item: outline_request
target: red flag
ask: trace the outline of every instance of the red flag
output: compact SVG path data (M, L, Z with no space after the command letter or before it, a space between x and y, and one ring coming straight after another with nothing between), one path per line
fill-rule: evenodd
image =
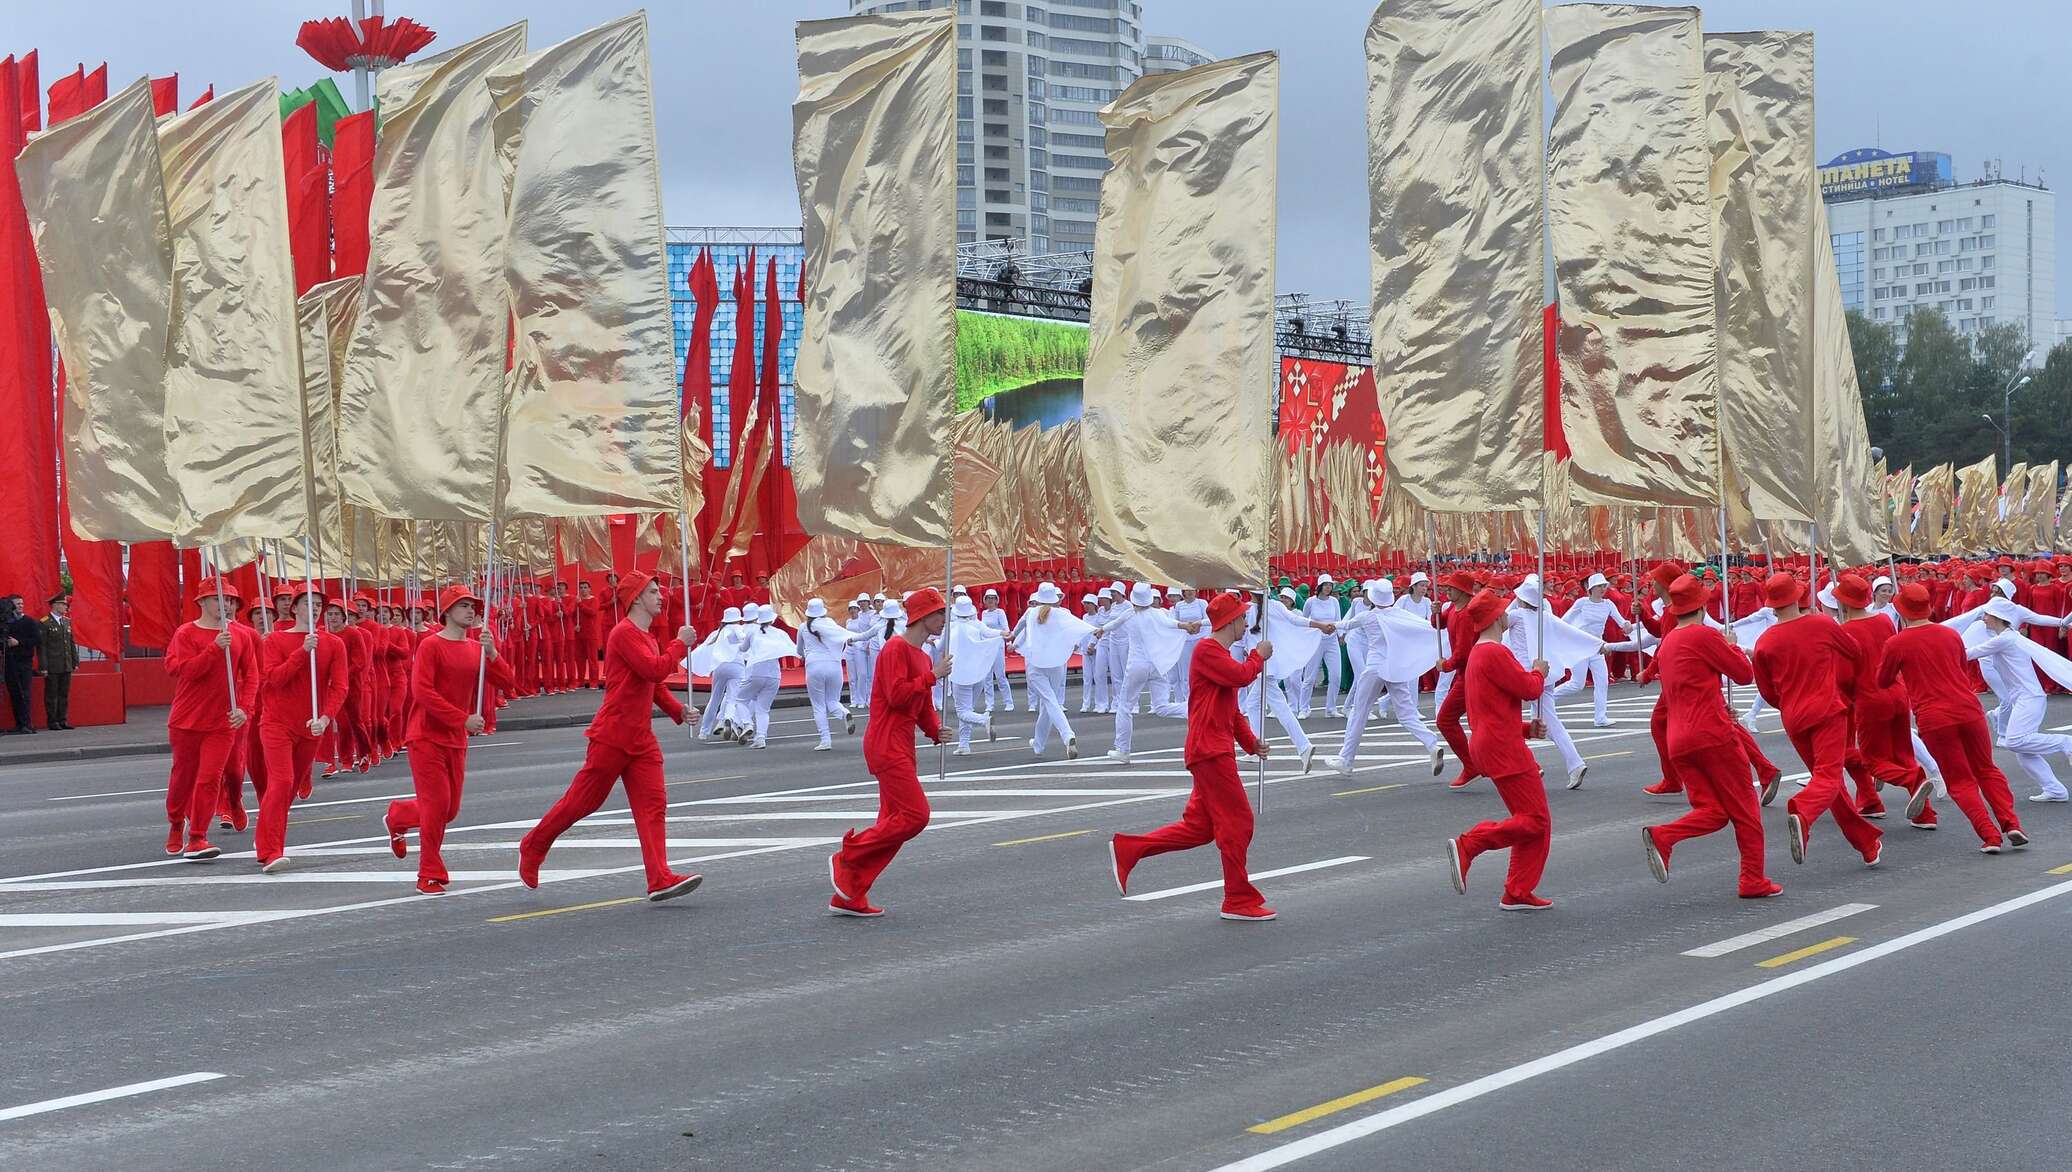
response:
M735 272L733 288L736 308L735 341L729 375L730 431L730 472L720 518L715 528L718 538L708 559L708 573L717 576L740 543L741 535L755 533L758 494L768 455L762 448L763 428L749 426L749 418L758 414L754 359L755 318L754 257L752 249L746 264Z
M298 295L329 278L329 173L322 159L317 136L316 103L301 105L283 121L282 132L291 247Z
M784 325L777 278L777 264L774 257L766 260L766 269L761 372L757 390L758 425L765 430L762 443L765 465L757 511L760 522L759 537L762 548L761 565L765 573L773 573L787 560L788 526L783 488L784 471L783 430L779 361Z
M114 659L121 657L121 546L114 541L90 542L78 537L70 527L69 506L62 489L63 449L60 444L59 536L73 587L72 617L77 641ZM48 113L53 125L83 112L93 104L87 101L90 88L82 69L52 85ZM56 386L64 387L63 365L58 363ZM105 67L97 72L105 82ZM62 407L64 395L57 395Z
M336 186L333 207L335 254L331 271L338 277L365 273L369 247L369 224L373 180L372 171L375 143L374 111L367 111L341 119L335 124L332 166Z
M686 353L682 389L681 409L687 415L693 409L698 410L700 435L709 449L712 439L711 331L720 301L716 272L708 250L702 250L687 275L687 287L694 300L693 325ZM696 538L701 549L709 546L715 521L714 512L718 501L707 497L693 523L697 526Z
M178 75L176 73L167 77L150 79L155 115L161 117L178 112Z
M108 96L107 80L108 68L105 62L84 78L85 109L89 109L106 101Z
M194 598L202 578L200 550L178 550L178 557L181 584L179 596L180 600L179 618L182 623L199 618L199 607Z
M20 103L20 126L24 135L39 131L43 128L38 51L33 50L22 56L19 63L18 99Z
M40 120L40 96L35 89L33 60L24 68L11 56L0 61L0 417L13 421L14 447L0 465L0 535L0 594L21 594L25 601L41 601L56 593L60 585L57 528L56 444L49 326L39 268L13 162L26 143L26 127Z
M190 110L197 108L213 100L214 96L212 83L204 91L188 108Z
M1558 335L1560 324L1558 305L1548 304L1543 311L1544 374L1543 379L1543 446L1561 460L1568 460L1572 455L1566 439L1561 412L1561 377L1558 358Z
M131 545L129 552L128 590L131 621L130 643L138 647L164 649L180 622L179 553L168 540Z

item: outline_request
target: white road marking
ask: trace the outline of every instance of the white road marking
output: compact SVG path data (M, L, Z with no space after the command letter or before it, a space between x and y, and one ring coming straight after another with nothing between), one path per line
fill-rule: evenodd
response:
M1715 958L1857 914L1875 909L1878 905L1863 903L1850 903L1685 951L1681 955L1700 958Z
M2071 881L2020 896L1799 971L1792 972L1435 1093L1225 1165L1214 1172L1265 1172L1332 1149L1656 1036L1926 943L1957 931L2072 892Z
M1249 877L1254 880L1267 879L1339 866L1368 860L1368 856L1345 856L1300 865L1253 873ZM1224 885L1221 879L1124 897L1130 901L1151 901L1220 888Z
M410 883L415 870L373 871L305 871L284 870L273 874L240 871L200 875L183 874L139 879L64 880L45 882L0 884L1 893L129 889L229 885ZM451 883L503 881L511 879L515 869L451 871ZM617 873L613 870L541 871L541 882L586 878Z
M12 1120L66 1109L221 1079L228 1076L217 1072L193 1072L187 1074L130 1084L0 1109L0 1121Z
M46 801L63 802L122 796L131 796L149 794L164 794L167 788L163 785L155 787L135 790L48 797Z
M251 923L273 918L277 912L256 910L252 911L34 913L0 913L0 927L47 928L145 926L155 925Z

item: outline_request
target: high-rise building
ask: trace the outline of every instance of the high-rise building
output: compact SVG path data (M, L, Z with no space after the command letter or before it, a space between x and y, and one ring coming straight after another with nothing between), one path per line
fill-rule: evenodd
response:
M2032 346L2046 350L2056 338L2054 193L2040 184L2009 180L1997 174L1961 184L1953 179L1949 155L1935 152L1896 154L1878 149L1847 152L1819 170L1845 306L1893 327L1901 346L1906 342L1905 318L1915 308L1939 309L1961 335L1972 335L1999 323L2017 323Z
M668 274L671 297L678 386L682 385L696 305L689 287L689 273L700 251L711 252L720 292L720 304L713 320L711 347L712 411L706 420L714 467L725 468L731 465L736 420L728 384L736 347L740 344L739 313L732 295L733 282L754 254L755 336L748 341L751 364L759 372L770 261L776 261L778 294L783 323L778 349L779 393L784 464L790 463L795 405L792 381L804 312L798 297L800 270L804 262L803 232L800 228L672 227L666 229Z
M1215 58L1196 44L1183 38L1153 36L1148 38L1144 58L1144 74L1149 75L1175 73L1209 63Z
M954 1L958 17L958 242L1006 241L1029 254L1092 250L1101 179L1107 168L1098 111L1146 72L1154 72L1137 0L849 0L852 14L873 14L945 8ZM1157 37L1156 42L1194 65L1211 59L1186 41Z

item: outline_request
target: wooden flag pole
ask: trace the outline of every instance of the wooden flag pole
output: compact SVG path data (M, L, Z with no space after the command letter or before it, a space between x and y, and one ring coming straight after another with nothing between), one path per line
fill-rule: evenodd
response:
M224 624L224 631L228 634L232 619L227 609L221 580L222 572L219 547L212 543L209 548L209 560L213 572L211 576L214 582L219 618ZM236 711L236 680L232 645L223 647L231 710Z

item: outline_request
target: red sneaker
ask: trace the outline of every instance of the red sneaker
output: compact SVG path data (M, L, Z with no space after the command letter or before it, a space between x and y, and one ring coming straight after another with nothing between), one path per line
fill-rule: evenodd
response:
M165 853L169 855L181 855L185 839L184 823L174 823L169 829L165 845Z
M306 777L298 782L295 793L295 800L299 801L308 799L313 791L313 782ZM328 771L325 776L332 776Z
M1910 792L1905 814L1910 824L1918 827L1935 825L1937 818L1930 804L1935 786L1924 778Z
M1507 897L1501 900L1498 905L1501 910L1523 912L1532 912L1553 908L1553 902L1530 893L1521 897Z
M542 859L528 856L521 852L518 868L518 874L521 881L525 886L531 889L537 889L539 885L539 869Z
M335 777L340 770L336 764L327 764L320 774L325 780ZM298 797L307 796L306 784L298 787Z
M234 828L232 819L227 807L219 806L217 817L220 829L230 830Z
M1109 848L1112 873L1117 885L1119 895L1127 896L1127 879L1140 858L1134 854L1126 854L1120 843L1121 835L1111 837Z
M385 813L383 819L383 824L389 838L389 846L395 857L401 859L407 857L407 846L404 832L397 830L389 820Z
M829 912L834 915L861 918L874 918L884 915L883 910L860 900L852 901L840 896L830 898Z
M1263 906L1234 909L1225 908L1220 913L1221 919L1246 922L1263 922L1275 920L1278 913Z
M839 869L840 851L830 855L828 860L830 881L831 887L838 898L845 900L850 898L844 888L839 875ZM845 845L847 837L845 833Z
M1760 886L1742 888L1738 893L1739 898L1746 899L1761 899L1773 897L1782 894L1784 889L1780 885L1766 878Z
M1874 797L1872 801L1859 806L1857 813L1862 817L1875 820L1886 818L1887 811L1883 803Z
M1464 788L1475 779L1464 771L1446 784L1450 790L1459 790Z
M1781 788L1782 776L1781 770L1774 770L1761 781L1759 788L1759 803L1763 808L1771 805Z
M1643 788L1642 793L1652 796L1665 796L1680 795L1684 792L1682 786L1667 779L1665 779Z
M425 878L419 878L416 882L416 888L420 893L430 895L441 895L446 893L446 884L441 880Z
M188 838L181 855L185 861L198 862L212 860L221 854L220 849L210 843L204 838Z
M230 828L237 832L244 832L248 825L248 812L241 802L232 808L230 814Z
M686 876L673 874L664 884L648 891L646 896L647 902L660 902L694 892L702 882L702 876L696 873Z

